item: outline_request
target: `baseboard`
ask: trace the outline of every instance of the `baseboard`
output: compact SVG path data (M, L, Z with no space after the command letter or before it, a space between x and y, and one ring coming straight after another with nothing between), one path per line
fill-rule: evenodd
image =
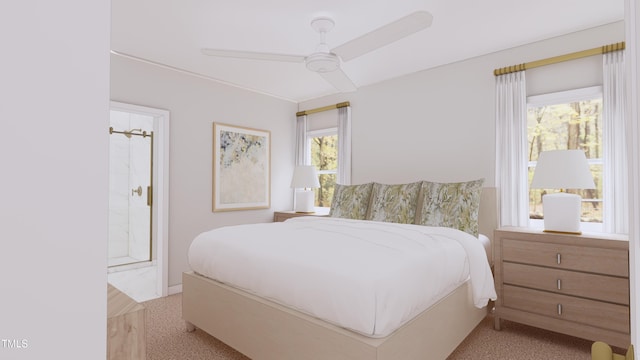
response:
M172 295L180 293L182 293L182 284L178 284L180 285L170 286L168 289L168 295Z

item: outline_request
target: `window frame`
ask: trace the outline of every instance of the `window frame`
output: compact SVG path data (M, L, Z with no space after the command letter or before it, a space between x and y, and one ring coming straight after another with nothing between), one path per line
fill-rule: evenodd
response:
M527 111L532 107L537 107L567 103L578 101L583 101L589 98L599 97L602 99L604 108L604 94L602 85L593 86L568 90L543 94L527 96L526 103ZM581 229L585 231L594 232L603 232L604 228L603 223L585 222L580 221ZM529 218L529 226L533 228L544 229L544 219L533 219ZM588 159L589 165L595 164L605 166L603 157L595 159ZM527 166L527 171L535 167L537 161L528 161ZM530 182L527 187L527 198L529 198L530 188ZM526 135L528 138L528 125L526 128ZM605 200L603 193L602 203ZM606 141L603 137L602 142Z

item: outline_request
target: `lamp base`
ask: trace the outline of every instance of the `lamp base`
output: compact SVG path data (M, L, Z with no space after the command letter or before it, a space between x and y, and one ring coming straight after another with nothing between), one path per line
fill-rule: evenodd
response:
M308 213L310 214L315 213L314 200L314 192L310 190L298 190L295 194L296 198L296 202L294 211L297 213Z
M544 230L546 232L560 233L577 234L581 234L580 225L581 201L581 197L575 194L561 193L555 193L553 194L547 194L543 196Z

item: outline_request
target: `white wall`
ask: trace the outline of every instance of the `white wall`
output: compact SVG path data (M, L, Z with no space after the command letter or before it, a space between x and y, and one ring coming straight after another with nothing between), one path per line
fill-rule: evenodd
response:
M225 225L273 221L273 211L292 209L292 192L289 186L293 169L294 156L296 104L222 84L196 76L112 54L111 61L111 98L115 101L169 110L171 114L170 134L169 257L169 286L182 284L181 273L190 270L187 259L188 247L196 235L204 231ZM212 213L212 144L213 122L217 122L271 131L271 209Z
M0 8L0 43L2 47L0 74L0 238L2 245L0 252L1 293L0 298L0 359L104 359L106 355L106 270L108 190L108 147L110 2L106 0L93 1L75 0L45 1L3 2Z
M357 92L332 96L301 103L298 110L304 110L345 101L351 101L353 128L353 183L373 181L384 182L407 182L423 179L438 181L457 181L485 178L485 186L495 186L495 102L493 69L587 49L624 40L624 23L619 22L604 26L479 57L360 88ZM589 86L601 81L601 75L575 71L566 64L558 64L553 71L546 69L546 76L528 73L533 80L528 83L531 92L556 91L565 87ZM570 79L561 86L555 82L559 77L551 74L562 74ZM594 63L594 59L580 60L587 66Z
M625 55L629 74L629 81L626 86L629 93L628 113L630 120L628 126L629 155L630 219L629 233L630 241L630 279L631 329L631 343L635 345L635 357L639 355L640 333L640 283L640 223L637 216L640 212L640 147L639 141L640 137L640 54L640 37L637 33L640 29L640 0L625 0L625 22L627 51Z

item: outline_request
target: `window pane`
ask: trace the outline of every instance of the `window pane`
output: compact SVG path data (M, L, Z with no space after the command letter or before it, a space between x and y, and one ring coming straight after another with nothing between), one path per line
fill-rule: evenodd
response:
M552 105L548 105L528 108L528 117L529 171L529 184L531 183L538 155L541 151L555 150L578 149L584 150L596 185L596 189L576 190L569 190L569 192L581 195L583 199L581 221L596 222L602 222L602 126L601 120L602 98L597 98ZM530 219L539 219L543 218L541 197L546 193L555 191L559 189L529 189Z
M337 135L332 135L330 136L319 136L310 138L311 162L318 170L337 170Z
M333 135L329 135L310 137L311 164L318 168L319 176L320 188L315 189L315 207L330 207L333 196L334 188L337 177L337 134Z
M333 196L337 175L334 173L329 173L327 174L320 174L319 176L320 188L315 189L315 207L330 207Z

